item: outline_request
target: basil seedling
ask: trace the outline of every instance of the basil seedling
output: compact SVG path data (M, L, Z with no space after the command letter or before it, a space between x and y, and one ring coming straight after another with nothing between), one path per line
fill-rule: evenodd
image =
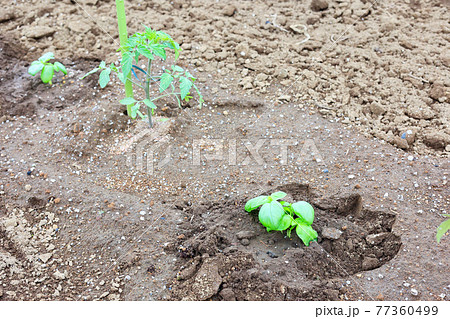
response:
M59 62L50 63L49 61L55 59L53 52L48 52L43 55L37 60L32 62L28 70L28 73L33 76L34 76L41 71L41 79L43 83L48 83L52 86L52 80L55 72L61 71L63 74L67 75L67 71L64 65Z
M274 193L269 196L258 196L248 201L245 206L245 211L250 212L260 207L258 218L262 225L266 227L267 231L282 231L286 230L289 238L294 227L298 236L307 247L312 241L316 241L318 236L317 232L311 226L314 220L314 208L308 203L304 201L297 202L292 204L285 201L277 201L288 195L286 193L280 191Z

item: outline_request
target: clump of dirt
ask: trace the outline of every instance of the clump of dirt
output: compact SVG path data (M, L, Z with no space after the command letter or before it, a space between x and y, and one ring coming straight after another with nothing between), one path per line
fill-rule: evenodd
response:
M316 218L313 225L319 234L318 242L306 248L295 234L290 238L280 233L267 233L259 223L255 214L248 214L243 211L245 200L230 201L196 207L186 206L181 208L187 218L185 223L180 227L185 229L177 243L172 243L169 248L178 250L180 256L189 261L182 264L176 281L173 286L173 298L187 300L235 300L336 300L345 290L341 283L353 274L377 268L392 259L399 251L401 244L400 237L392 233L392 226L396 218L394 214L381 211L374 211L362 208L362 197L357 194L342 195L323 199L314 197L307 185L297 184L288 184L275 189L287 192L293 200L308 200L315 206Z

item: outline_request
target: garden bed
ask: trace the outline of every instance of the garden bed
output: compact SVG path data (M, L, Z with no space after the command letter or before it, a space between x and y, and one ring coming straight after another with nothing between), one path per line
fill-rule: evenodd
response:
M185 104L180 110L172 101L158 107L156 118L169 118L150 130L146 122L130 120L118 102L123 96L122 86L99 88L95 78L78 79L104 59L116 59L114 42L117 38L114 1L33 1L10 3L0 17L3 32L0 42L0 180L0 300L448 300L448 239L444 237L439 245L435 242L436 229L449 209L448 160L448 8L437 0L426 6L401 2L371 7L370 2L329 2L326 10L312 11L310 2L288 1L283 2L249 1L230 4L202 1L131 1L127 9L130 33L141 30L140 22L166 31L183 46L181 65L191 70L206 99L202 110ZM254 214L245 212L245 201L258 195L283 190L293 200L308 200L316 209L315 227L319 234L318 242L305 247L294 233L291 239L283 233L267 233ZM26 74L29 64L46 51L52 51L70 72L64 77L58 73L51 87ZM304 23L311 38L300 45L305 36L288 27ZM346 31L344 39L330 41L331 30Z

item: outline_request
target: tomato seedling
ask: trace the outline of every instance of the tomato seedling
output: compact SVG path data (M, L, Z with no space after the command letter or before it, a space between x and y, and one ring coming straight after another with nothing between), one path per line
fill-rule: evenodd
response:
M129 37L127 42L119 49L123 52L122 60L117 65L113 63L107 66L106 62L102 61L99 66L82 77L83 78L100 70L99 81L100 87L103 88L110 82L110 75L112 72L116 73L120 81L125 84L130 81L145 92L145 98L140 100L130 97L125 98L119 101L120 103L128 106L129 110L128 115L133 119L139 116L143 119L147 117L151 128L152 126L152 115L157 107L154 103L159 99L171 96L175 98L179 107L181 107L181 101L188 101L192 99L191 91L195 91L198 95L199 109L204 102L203 97L198 88L194 83L196 79L190 72L177 65L171 65L170 68L163 68L159 73L154 74L152 68L154 60L158 57L166 62L167 55L167 51L173 51L175 60L177 60L181 51L180 47L166 32L152 30L151 28L145 26L145 32L135 34ZM159 82L158 89L159 95L152 97L150 95L150 84ZM139 59L142 57L147 60L146 66L138 67ZM147 113L145 116L141 111L141 105L145 105L147 109ZM132 73L132 77L128 76Z
M37 60L32 62L28 70L28 73L33 76L40 72L42 72L40 76L43 83L48 83L52 86L52 80L55 72L61 72L67 76L67 71L65 67L62 63L58 62L51 63L47 61L55 59L53 52L48 52L43 55Z
M292 204L285 201L278 201L286 196L287 194L283 192L276 192L268 196L259 196L248 201L245 206L245 211L250 212L260 207L259 214L259 220L263 226L265 226L268 232L273 230L278 231L282 231L286 230L289 238L291 234L291 231L295 228L296 233L306 246L309 246L310 242L317 240L318 234L311 226L314 220L314 208L308 203L304 201L300 201Z

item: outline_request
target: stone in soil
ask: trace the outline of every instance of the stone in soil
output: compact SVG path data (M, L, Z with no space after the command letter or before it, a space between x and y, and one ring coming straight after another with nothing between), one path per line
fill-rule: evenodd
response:
M338 240L342 234L342 231L338 229L334 228L326 227L322 230L322 237L327 239L334 240Z
M315 12L326 10L328 7L328 2L324 0L312 0L311 3L310 7L312 11L317 11Z

